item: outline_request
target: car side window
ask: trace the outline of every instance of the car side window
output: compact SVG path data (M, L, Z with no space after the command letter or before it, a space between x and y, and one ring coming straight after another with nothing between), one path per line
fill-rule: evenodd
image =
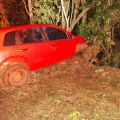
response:
M15 44L15 32L9 32L11 33L7 33L5 36L3 45L6 46L16 45Z
M36 28L34 29L25 29L12 32L7 33L5 36L4 42L4 46L9 46L17 44L17 45L21 44L30 43L39 42L43 42L43 39L41 33L40 28Z
M18 31L17 30L15 36L16 44L32 43L37 42L43 42L43 39L41 33L40 28L36 28L34 29L25 29Z
M55 40L61 40L68 39L68 38L67 34L63 31L56 28L49 27L45 27L45 31L50 41Z

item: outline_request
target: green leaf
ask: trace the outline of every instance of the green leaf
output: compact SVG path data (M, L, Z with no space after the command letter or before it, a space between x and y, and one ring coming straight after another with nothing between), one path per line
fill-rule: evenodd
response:
M83 115L78 111L74 111L69 114L70 120L85 120Z

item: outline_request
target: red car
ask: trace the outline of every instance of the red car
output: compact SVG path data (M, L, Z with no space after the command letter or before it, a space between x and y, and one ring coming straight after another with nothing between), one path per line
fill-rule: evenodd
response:
M38 69L58 62L71 57L78 51L84 49L86 46L86 41L84 38L72 35L71 33L66 31L63 29L56 26L51 25L47 24L34 24L30 25L26 25L11 27L5 28L1 28L0 31L0 81L0 85L3 87L8 87L12 86L16 87L17 86L21 86L25 84L29 78L30 73L29 71L37 70Z

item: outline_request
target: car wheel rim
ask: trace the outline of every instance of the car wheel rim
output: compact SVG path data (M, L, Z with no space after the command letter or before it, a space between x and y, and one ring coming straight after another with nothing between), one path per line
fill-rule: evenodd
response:
M27 76L27 71L25 69L19 68L20 69L16 68L12 68L14 69L11 69L6 72L4 82L6 86L12 86L16 87L19 86L23 86L26 82L28 77Z
M8 80L10 81L8 81L10 85L15 86L19 86L20 84L20 86L25 82L23 80L25 76L23 72L19 70L20 71L13 71L12 74L9 74L8 78L9 76Z

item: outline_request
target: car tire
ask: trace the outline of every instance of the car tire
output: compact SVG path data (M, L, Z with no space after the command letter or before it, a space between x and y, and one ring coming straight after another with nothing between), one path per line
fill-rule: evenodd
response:
M6 87L10 88L11 87L20 87L27 83L28 80L29 82L30 77L30 73L28 67L26 65L22 64L17 64L9 66L8 66L3 73L2 79L3 83L3 86Z

